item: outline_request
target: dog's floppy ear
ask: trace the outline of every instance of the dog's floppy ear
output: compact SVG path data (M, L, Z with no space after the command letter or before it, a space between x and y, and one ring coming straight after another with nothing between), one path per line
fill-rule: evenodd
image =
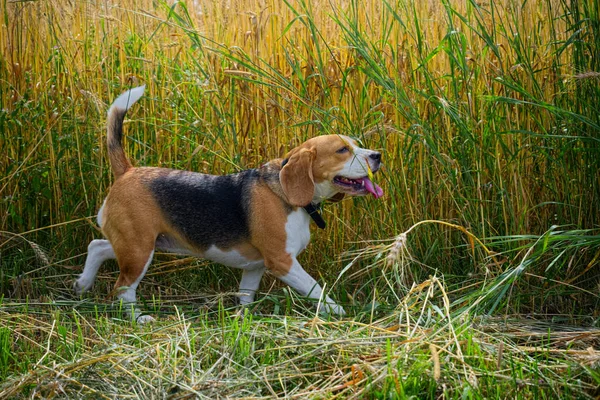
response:
M303 207L311 203L314 193L314 182L312 169L312 165L315 158L315 151L304 148L300 148L291 152L280 172L280 180L284 193L288 200L289 204L294 206Z

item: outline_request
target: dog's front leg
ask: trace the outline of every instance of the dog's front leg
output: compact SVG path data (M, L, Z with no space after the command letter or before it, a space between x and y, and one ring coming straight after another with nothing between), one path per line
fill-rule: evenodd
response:
M239 297L240 305L245 306L253 302L257 291L259 287L261 279L265 271L264 265L260 266L261 267L250 269L243 269L242 277L239 288Z
M292 265L288 273L283 276L279 276L279 279L293 288L303 296L318 300L322 298L323 292L321 287L302 267L295 257L292 260ZM346 314L343 308L335 303L329 296L325 296L321 305L320 312L323 314L329 314L333 313L343 317Z

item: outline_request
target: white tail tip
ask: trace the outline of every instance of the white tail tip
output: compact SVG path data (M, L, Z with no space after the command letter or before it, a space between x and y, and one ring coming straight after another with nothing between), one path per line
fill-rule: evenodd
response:
M127 111L136 102L140 99L143 94L145 90L145 85L144 85L129 90L120 95L113 103L111 106L111 109L115 108Z

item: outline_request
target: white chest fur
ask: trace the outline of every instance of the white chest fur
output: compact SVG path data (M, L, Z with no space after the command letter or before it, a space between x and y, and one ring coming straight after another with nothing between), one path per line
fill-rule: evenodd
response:
M310 231L309 227L310 221L310 217L304 209L299 209L289 214L287 220L285 228L287 236L286 247L286 251L294 257L304 250L310 240Z

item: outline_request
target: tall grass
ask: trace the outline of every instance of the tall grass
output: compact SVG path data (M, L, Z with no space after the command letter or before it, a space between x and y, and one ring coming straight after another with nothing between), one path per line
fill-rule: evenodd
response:
M112 180L105 153L104 120L109 103L126 88L146 83L147 95L128 113L125 148L135 164L171 167L220 174L257 166L310 137L326 133L350 134L383 151L385 167L376 177L387 195L379 201L363 197L326 207L327 232L313 231L313 241L301 261L314 276L326 278L336 295L354 314L386 319L406 315L396 309L421 284L442 275L453 327L478 315L526 313L589 325L598 324L598 280L600 205L600 56L600 16L597 2L540 1L350 1L266 0L173 2L141 0L115 3L47 0L0 3L0 149L0 291L19 306L71 299L70 283L81 268L88 241L99 235L92 220ZM197 296L235 289L236 273L203 262L161 256L139 290L149 310L166 310L171 303L204 307ZM290 293L284 296L266 279L261 310L277 314L289 311ZM385 372L378 379L361 368L342 372L375 383L372 394L386 387L398 393L409 393ZM114 266L103 269L94 295L102 310L115 277ZM537 359L516 351L517 364L539 372ZM3 321L12 332L17 321L33 317L9 313ZM8 368L9 360L0 356L0 377L29 367ZM69 356L76 360L81 345L68 342ZM0 347L14 345L0 326ZM483 340L484 361L490 365L490 341ZM599 376L586 366L585 380L592 383ZM393 342L390 350L390 364L397 357ZM430 357L409 352L414 361ZM566 382L553 389L565 395ZM439 297L429 311L443 306ZM275 393L287 393L284 386L276 386ZM58 331L49 328L43 331L51 337Z
M364 138L366 145L384 150L386 165L379 178L388 194L383 202L359 199L328 208L329 232L316 232L317 239L305 263L321 267L323 253L332 260L356 241L392 237L421 219L450 220L482 238L542 233L555 224L577 229L597 229L599 220L598 141L598 57L594 51L599 32L596 3L494 1L488 4L469 2L353 2L345 3L280 2L108 3L76 2L59 6L56 2L4 3L1 76L1 145L4 150L0 222L5 232L28 233L26 239L49 248L56 261L80 255L94 232L85 218L94 215L111 181L104 145L104 116L108 102L126 88L143 82L148 85L148 97L129 114L127 152L137 164L177 167L212 173L226 173L254 166L279 155L309 136L338 132ZM423 228L413 244L422 262L443 265L437 269L460 276L482 270L469 256L461 238L451 232ZM3 237L3 249L15 245L12 236ZM370 218L361 218L355 209L366 209ZM583 259L590 261L598 247L593 247Z

